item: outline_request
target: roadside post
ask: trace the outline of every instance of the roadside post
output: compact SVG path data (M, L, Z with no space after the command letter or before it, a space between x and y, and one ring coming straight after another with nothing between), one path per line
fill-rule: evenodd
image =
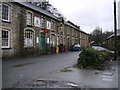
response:
M117 60L117 26L116 13L116 0L114 0L114 60Z

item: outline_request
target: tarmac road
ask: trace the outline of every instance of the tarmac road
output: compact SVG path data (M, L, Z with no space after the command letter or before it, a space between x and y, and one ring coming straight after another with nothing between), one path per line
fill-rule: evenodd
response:
M20 59L8 60L3 60L2 65L3 66L2 69L2 76L3 74L2 81L2 85L3 83L2 87L4 88L8 88L11 87L19 81L26 80L24 79L31 80L39 79L37 78L48 74L55 71L63 68L66 67L73 65L76 63L78 56L78 54L81 52L67 52L69 53L64 53L49 55L40 56L31 58Z

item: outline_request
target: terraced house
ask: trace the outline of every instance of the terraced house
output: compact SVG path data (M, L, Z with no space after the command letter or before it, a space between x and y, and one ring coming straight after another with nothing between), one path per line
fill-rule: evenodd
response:
M0 10L2 14L1 18L2 24L1 22L2 26L0 29L2 40L1 39L2 56L5 57L14 57L32 55L48 54L55 53L56 51L56 47L62 44L62 45L66 46L69 51L71 47L74 43L78 43L81 44L86 47L88 42L88 39L84 39L84 41L81 36L84 34L86 35L85 38L88 38L88 34L82 31L80 31L80 27L76 25L69 21L64 21L64 19L62 18L58 18L49 12L38 7L28 2L0 2ZM86 44L85 44L81 42L86 42Z

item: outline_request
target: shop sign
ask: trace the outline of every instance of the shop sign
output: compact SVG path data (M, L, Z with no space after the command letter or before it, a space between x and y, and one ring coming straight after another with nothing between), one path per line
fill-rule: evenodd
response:
M50 41L48 37L47 39L47 43L49 44L49 40Z
M46 29L45 28L44 33L48 33L49 31L50 30Z
M36 38L36 43L39 43L39 37Z

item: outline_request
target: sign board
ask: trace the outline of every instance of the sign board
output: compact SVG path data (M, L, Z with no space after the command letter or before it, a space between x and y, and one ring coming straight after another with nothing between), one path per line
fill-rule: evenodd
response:
M57 45L59 45L59 38L57 36Z
M39 43L39 37L36 38L36 43Z
M49 45L49 38L47 38L47 42Z

